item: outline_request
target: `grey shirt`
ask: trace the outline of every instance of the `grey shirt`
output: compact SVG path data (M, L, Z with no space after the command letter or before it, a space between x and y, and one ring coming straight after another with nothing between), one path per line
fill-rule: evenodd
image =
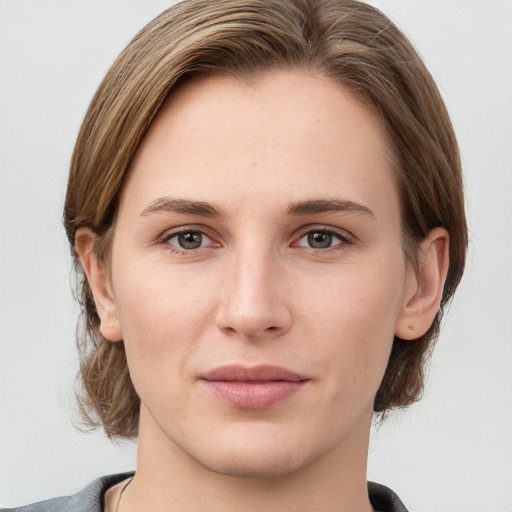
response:
M108 488L133 475L133 473L125 473L102 477L95 480L77 494L70 496L55 498L25 506L16 508L2 509L2 512L103 512L104 508L104 495ZM370 500L373 506L378 510L384 512L407 512L407 510L402 502L394 492L385 486L371 482L368 485Z

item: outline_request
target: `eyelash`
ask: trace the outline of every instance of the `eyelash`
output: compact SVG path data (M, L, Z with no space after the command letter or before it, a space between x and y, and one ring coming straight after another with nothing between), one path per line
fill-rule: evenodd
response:
M174 246L170 244L170 240L177 237L182 234L193 233L198 233L202 236L206 237L211 240L213 238L204 227L197 227L191 226L186 228L180 229L176 231L168 232L157 239L161 244L166 245L166 249L168 249L171 253L176 254L187 256L191 256L198 253L196 252L200 249L202 249L205 247L200 247L196 249L187 249ZM215 246L220 247L220 243L215 243Z
M316 254L324 254L330 250L343 250L346 245L354 244L354 236L344 230L337 229L329 226L309 226L306 230L302 231L301 235L295 240L294 245L308 235L314 233L322 233L330 235L339 239L340 243L335 244L327 248L317 249L310 247L308 248ZM297 247L303 247L302 245Z
M343 250L344 246L349 245L354 243L354 237L346 231L333 228L329 226L308 226L307 229L304 229L291 245L305 249L308 249L315 254L324 254L331 250ZM202 236L206 237L212 242L213 238L203 226L196 228L193 226L175 231L169 232L159 237L158 242L168 247L166 247L171 253L178 254L185 256L191 256L197 254L197 251L206 247L199 247L195 249L187 249L178 247L170 244L169 241L175 238L182 234L193 233L198 233ZM341 242L328 247L319 249L297 245L300 240L312 233L323 233L338 238ZM215 246L220 247L221 245L217 242L213 242Z

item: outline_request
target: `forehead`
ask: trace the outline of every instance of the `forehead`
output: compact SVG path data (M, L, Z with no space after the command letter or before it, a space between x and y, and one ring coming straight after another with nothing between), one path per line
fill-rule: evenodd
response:
M340 84L321 76L311 76L302 71L275 71L249 82L221 76L197 77L179 86L160 110L135 154L123 193L122 203L136 191L137 200L146 202L163 195L220 203L248 201L248 190L251 197L270 198L276 204L276 194L290 202L342 193L348 199L364 203L367 199L378 202L382 191L387 190L389 197L398 203L390 146L386 129L376 110L362 101Z

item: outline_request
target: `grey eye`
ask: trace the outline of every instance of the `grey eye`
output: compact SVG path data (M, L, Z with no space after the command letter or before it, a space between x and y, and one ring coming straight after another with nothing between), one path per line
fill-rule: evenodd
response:
M349 237L326 229L314 229L308 232L307 232L297 241L295 245L300 247L311 248L317 250L327 249L338 246L351 243Z
M332 246L333 239L333 235L329 233L321 231L314 232L310 232L307 236L307 240L308 244L311 248L319 249L323 249L328 248Z
M186 231L177 234L173 236L169 239L169 243L182 249L190 250L197 249L203 246L207 237L202 233L198 231Z

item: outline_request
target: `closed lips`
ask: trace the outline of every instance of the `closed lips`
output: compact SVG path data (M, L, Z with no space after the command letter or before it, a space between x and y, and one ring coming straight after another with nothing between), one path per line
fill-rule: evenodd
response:
M241 409L263 409L268 408L296 394L309 379L305 378L285 368L266 365L262 365L250 368L237 365L229 365L212 370L201 377L207 388L212 394L223 402L233 407Z
M238 365L230 365L217 368L201 376L202 379L210 381L254 382L283 381L298 382L308 380L292 371L282 367L267 365L261 365L253 367L246 367Z

